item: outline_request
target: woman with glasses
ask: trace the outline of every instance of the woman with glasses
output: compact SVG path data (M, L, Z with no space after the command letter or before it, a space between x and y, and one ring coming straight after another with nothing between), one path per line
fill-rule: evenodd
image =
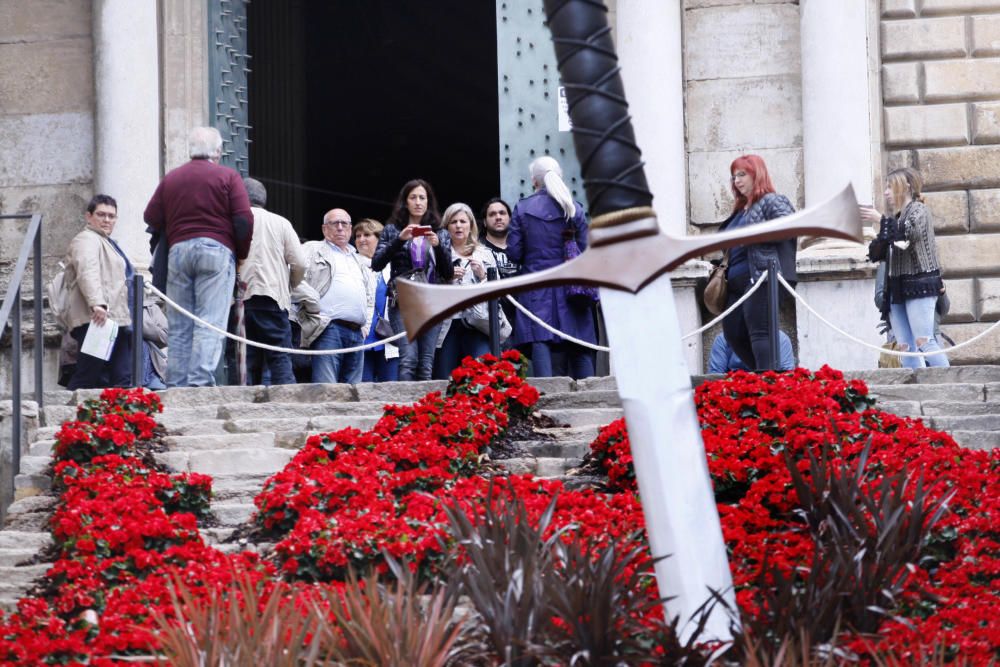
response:
M454 276L452 282L458 285L474 284L487 280L488 269L497 267L493 255L487 248L479 243L479 235L475 218L470 207L463 203L455 203L447 208L442 219L442 224L449 236ZM466 356L478 357L489 352L489 336L466 321L471 309L456 314L442 324L434 367L434 379L446 379Z
M390 265L389 302L389 317L393 330L398 333L405 330L397 300L395 281L400 275L413 280L435 283L447 283L454 277L447 232L441 229L436 199L430 184L420 178L405 183L398 195L391 215L384 228L371 263L372 270L378 272ZM440 327L435 325L412 342L403 338L399 339L399 380L431 380L436 343Z

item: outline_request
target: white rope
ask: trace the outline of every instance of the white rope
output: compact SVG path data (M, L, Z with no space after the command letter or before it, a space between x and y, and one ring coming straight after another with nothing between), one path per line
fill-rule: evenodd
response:
M702 333L723 320L726 317L746 300L766 282L767 278L767 273L761 275L761 278L754 284L752 288L745 293L734 303L714 319L701 327L683 336L681 340L685 340L691 337Z
M514 299L510 294L505 297L530 319L551 333L571 342L596 351L609 352L609 347L592 344L574 337L551 326ZM682 341L704 332L721 321L739 306L766 282L766 273L760 280L736 302L710 322L695 330L683 336Z
M505 296L510 302L530 319L548 331L568 341L596 351L609 352L611 348L590 343L574 337L551 326L545 322L517 301L510 295Z
M969 345L992 332L996 327L1000 325L1000 321L994 322L990 327L964 342L954 345L946 350L927 352L907 352L891 350L867 342L856 337L833 324L821 315L804 300L779 273L779 281L791 295L819 320L838 333L852 341L878 352L900 357L925 357L948 353L952 351L960 349Z
M205 321L174 302L162 292L150 284L146 283L147 289L162 298L167 305L199 324L235 341L244 343L251 346L271 351L312 356L317 356L352 353L365 350L397 340L405 336L405 331L388 338L353 347L330 350L313 350L300 348L296 349L280 347L253 341L221 329Z

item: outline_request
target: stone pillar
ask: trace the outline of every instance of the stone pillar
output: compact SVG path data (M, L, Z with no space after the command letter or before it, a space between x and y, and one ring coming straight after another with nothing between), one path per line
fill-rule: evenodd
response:
M852 183L860 203L882 205L875 197L882 190L875 185L879 177L880 139L878 65L878 52L876 46L877 16L870 16L870 2L831 2L827 0L801 0L801 52L805 204L812 206L834 195L848 182Z
M801 0L800 23L803 126L803 167L805 206L813 206L824 201L851 182L859 203L881 205L881 111L878 40L877 3ZM802 238L798 264L799 282L797 292L824 317L855 336L875 345L883 342L876 328L880 316L874 305L874 267L866 260L866 246L839 240ZM840 369L863 369L876 367L878 353L845 339L799 305L795 306L800 365L811 369L827 364ZM865 229L865 242L874 234L870 228Z
M148 237L142 218L143 211L160 178L160 106L157 3L128 0L94 0L93 6L96 104L95 169L95 191L108 194L117 199L119 218L113 235L136 265L143 268L149 265Z
M682 55L683 51L681 26L682 12L679 2L668 0L618 0L616 4L616 26L617 48L622 69L622 76L630 106L636 138L643 154L647 179L654 195L654 204L661 227L672 234L685 235L687 231L687 193Z

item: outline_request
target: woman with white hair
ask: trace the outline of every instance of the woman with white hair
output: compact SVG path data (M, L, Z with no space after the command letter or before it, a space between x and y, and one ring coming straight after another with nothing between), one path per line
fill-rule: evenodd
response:
M508 237L507 254L510 261L522 264L522 273L538 272L566 262L565 249L567 240L575 240L581 251L586 248L588 227L582 205L574 200L562 177L562 171L557 161L549 156L542 156L532 162L529 169L535 193L519 201L514 209ZM532 362L532 376L568 375L576 379L593 376L595 352L578 344L569 342L536 323L518 310L514 327L514 344L530 355ZM593 304L582 304L567 298L567 286L556 286L523 293L517 298L524 307L556 330L590 343L597 343Z
M442 217L442 226L449 235L453 273L452 283L459 285L475 284L487 280L487 269L497 267L491 251L479 242L479 235L475 217L470 207L463 203L454 203L447 208ZM478 357L489 352L489 336L467 322L469 311L461 311L444 322L440 331L434 365L434 379L446 379L466 356Z

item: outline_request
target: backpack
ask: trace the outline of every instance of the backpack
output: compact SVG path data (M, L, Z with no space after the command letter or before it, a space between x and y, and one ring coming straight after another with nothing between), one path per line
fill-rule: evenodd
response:
M68 286L66 283L66 268L63 262L59 262L59 270L48 283L46 287L46 292L50 308L58 323L66 330L70 329L68 322L70 296Z

